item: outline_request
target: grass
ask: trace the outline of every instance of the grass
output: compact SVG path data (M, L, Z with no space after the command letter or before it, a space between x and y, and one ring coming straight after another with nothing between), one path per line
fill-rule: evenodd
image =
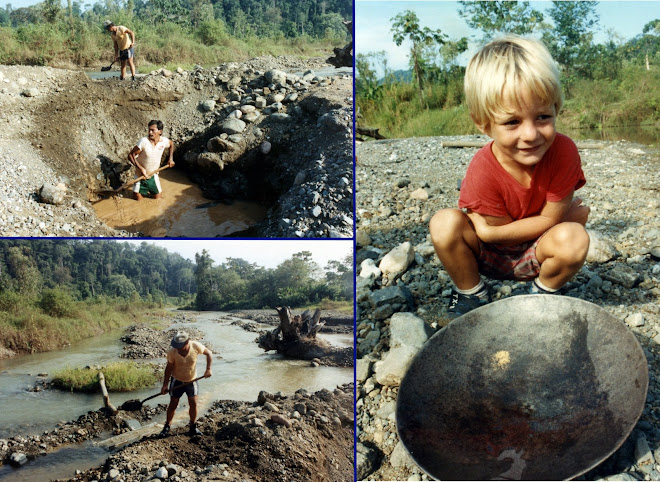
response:
M164 313L164 309L156 308L152 304L134 300L125 300L109 298L99 298L93 301L71 301L65 306L69 309L60 316L58 310L52 311L52 305L47 305L49 313L39 306L43 302L31 302L23 297L9 295L5 292L0 294L0 345L19 353L32 353L49 351L114 329L147 320L149 314L155 311Z
M324 298L321 302L300 307L296 308L302 311L306 309L313 311L319 308L322 312L330 310L337 311L344 313L352 314L354 309L352 301L339 301L331 300Z
M99 371L103 372L107 389L111 392L123 392L152 387L162 378L162 374L149 365L121 361L108 364L99 370L90 368L66 368L54 373L52 380L54 386L61 389L70 391L91 393L100 391L98 376Z
M602 129L608 127L635 126L660 126L660 67L654 66L648 71L642 66L630 64L624 66L616 79L578 79L572 83L562 110L558 118L559 130L584 129ZM382 135L391 138L476 134L479 132L471 121L457 83L445 85L433 85L426 87L423 99L413 84L393 83L381 85L377 94L368 98L357 91L357 105L361 116L359 122L361 126L379 128Z

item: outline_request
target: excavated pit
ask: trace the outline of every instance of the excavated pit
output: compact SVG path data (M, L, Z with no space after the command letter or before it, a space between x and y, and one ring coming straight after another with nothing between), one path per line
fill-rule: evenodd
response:
M248 64L227 64L208 70L202 69L165 76L158 73L140 78L130 84L116 79L91 80L83 73L73 74L70 86L51 93L34 113L35 124L30 136L32 143L58 174L69 194L89 202L98 219L118 232L157 237L217 237L221 236L270 237L351 237L353 224L352 125L352 79L350 75L324 78L309 73L305 78L276 69L260 70ZM114 189L135 178L127 159L128 152L147 131L147 125L150 119L161 119L165 125L163 135L173 140L175 167L161 172L162 198L135 201L129 187L112 196L98 191Z

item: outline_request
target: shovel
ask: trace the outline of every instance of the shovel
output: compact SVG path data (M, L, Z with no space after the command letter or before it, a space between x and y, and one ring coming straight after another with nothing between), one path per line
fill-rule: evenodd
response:
M128 400L121 405L119 409L126 411L136 411L141 409L143 404L147 401L152 399L163 394L159 392L140 401L139 399L134 399ZM205 377L201 376L177 386L177 388L189 385Z
M103 72L109 71L112 67L112 66L116 61L115 59L109 66L103 67L101 69L102 73Z
M93 192L96 194L115 194L126 188L131 186L137 182L151 177L155 174L163 170L167 169L170 165L166 165L161 167L156 170L149 173L145 176L140 176L140 177L126 183L115 189L97 190Z

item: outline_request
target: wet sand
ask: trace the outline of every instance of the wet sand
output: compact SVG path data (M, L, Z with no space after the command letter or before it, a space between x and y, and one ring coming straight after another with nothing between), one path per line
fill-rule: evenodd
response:
M134 200L131 188L122 191L119 196L112 196L94 203L94 209L100 219L110 227L143 234L150 237L212 237L227 236L233 233L247 229L265 218L267 207L254 202L234 201L229 205L221 203L204 209L196 207L211 201L202 196L200 189L188 179L184 173L172 168L160 173L160 180L163 192L160 199L146 198L139 202Z

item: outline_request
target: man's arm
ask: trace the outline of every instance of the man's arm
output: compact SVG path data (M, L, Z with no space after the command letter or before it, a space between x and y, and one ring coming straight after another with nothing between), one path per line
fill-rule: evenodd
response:
M504 217L484 216L474 212L468 212L468 216L472 222L478 237L484 242L488 243L511 244L516 244L536 239L552 227L561 222L570 221L585 224L589 213L589 207L581 205L581 199L577 198L573 201L573 191L559 202L547 202L538 215L514 221L508 216Z
M203 377L208 378L212 376L211 366L212 364L212 353L209 349L205 347L204 351L202 352L206 357L206 370Z
M161 394L165 395L168 391L170 378L172 374L174 366L172 363L168 362L165 371L163 384L161 390Z
M140 147L134 146L132 150L129 152L128 157L129 162L136 167L136 169L141 175L146 177L147 173L143 166L137 162L137 157L141 151Z
M170 168L174 166L173 156L174 150L174 145L172 141L173 140L169 140L169 150L168 165Z
M135 42L135 35L133 31L127 28L125 32L130 35L131 39L131 44L129 47L129 48L134 46Z

